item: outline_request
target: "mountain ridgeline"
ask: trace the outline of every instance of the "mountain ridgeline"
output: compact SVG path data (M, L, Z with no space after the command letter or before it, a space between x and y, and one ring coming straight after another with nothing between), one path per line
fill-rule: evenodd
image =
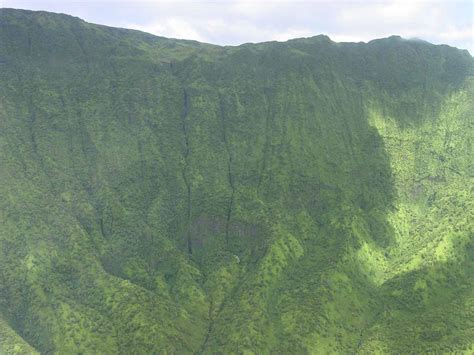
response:
M0 352L26 354L281 353L378 353L469 352L474 350L473 134L474 130L474 97L473 58L466 50L393 37L363 43L334 43L327 36L235 46L219 46L158 37L141 32L96 25L65 15L0 8Z

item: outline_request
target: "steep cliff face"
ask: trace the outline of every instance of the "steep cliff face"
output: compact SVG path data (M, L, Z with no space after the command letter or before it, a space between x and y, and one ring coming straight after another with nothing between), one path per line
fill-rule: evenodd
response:
M93 25L67 15L0 9L0 327L11 334L0 346L29 351L30 346L42 353L101 353L326 352L388 352L457 351L473 349L473 200L472 196L473 58L465 51L392 37L363 44L338 44L323 36L288 41L225 47L161 38L138 32Z

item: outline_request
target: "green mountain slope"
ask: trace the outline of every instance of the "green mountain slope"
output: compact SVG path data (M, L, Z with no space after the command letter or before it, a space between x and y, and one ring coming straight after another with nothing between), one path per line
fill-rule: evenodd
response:
M0 352L10 352L130 354L175 353L368 353L470 352L474 347L474 262L473 227L474 216L472 147L474 108L473 60L467 51L394 37L361 44L338 44L323 36L288 41L225 47L162 38L135 31L93 25L71 16L0 8Z

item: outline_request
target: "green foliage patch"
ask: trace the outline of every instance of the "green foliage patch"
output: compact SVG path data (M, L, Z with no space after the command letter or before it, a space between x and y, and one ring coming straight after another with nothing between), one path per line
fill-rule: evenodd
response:
M137 353L435 353L472 351L474 283L472 147L474 108L473 59L466 51L393 37L363 44L335 43L325 36L296 40L224 47L158 37L140 32L95 25L64 15L0 8L0 353Z

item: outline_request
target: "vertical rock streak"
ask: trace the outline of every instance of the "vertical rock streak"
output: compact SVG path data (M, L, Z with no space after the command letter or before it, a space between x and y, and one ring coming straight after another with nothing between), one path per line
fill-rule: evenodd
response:
M186 187L187 197L187 204L186 219L187 217L186 233L187 249L189 254L192 254L193 250L192 245L192 238L190 226L191 224L191 207L192 209L191 201L192 197L191 186L188 176L189 171L189 157L190 151L189 136L187 124L187 120L189 112L189 97L186 89L184 87L183 92L183 109L181 117L182 119L182 129L184 140L185 145L184 154L184 165L182 173L183 179Z
M230 221L232 213L234 201L235 193L235 184L234 177L232 173L232 156L229 142L226 131L226 124L225 111L222 97L219 98L220 113L222 128L222 135L224 143L228 158L227 160L228 180L229 185L231 189L231 195L229 199L229 203L226 216L225 237L227 247L229 242L229 235Z

